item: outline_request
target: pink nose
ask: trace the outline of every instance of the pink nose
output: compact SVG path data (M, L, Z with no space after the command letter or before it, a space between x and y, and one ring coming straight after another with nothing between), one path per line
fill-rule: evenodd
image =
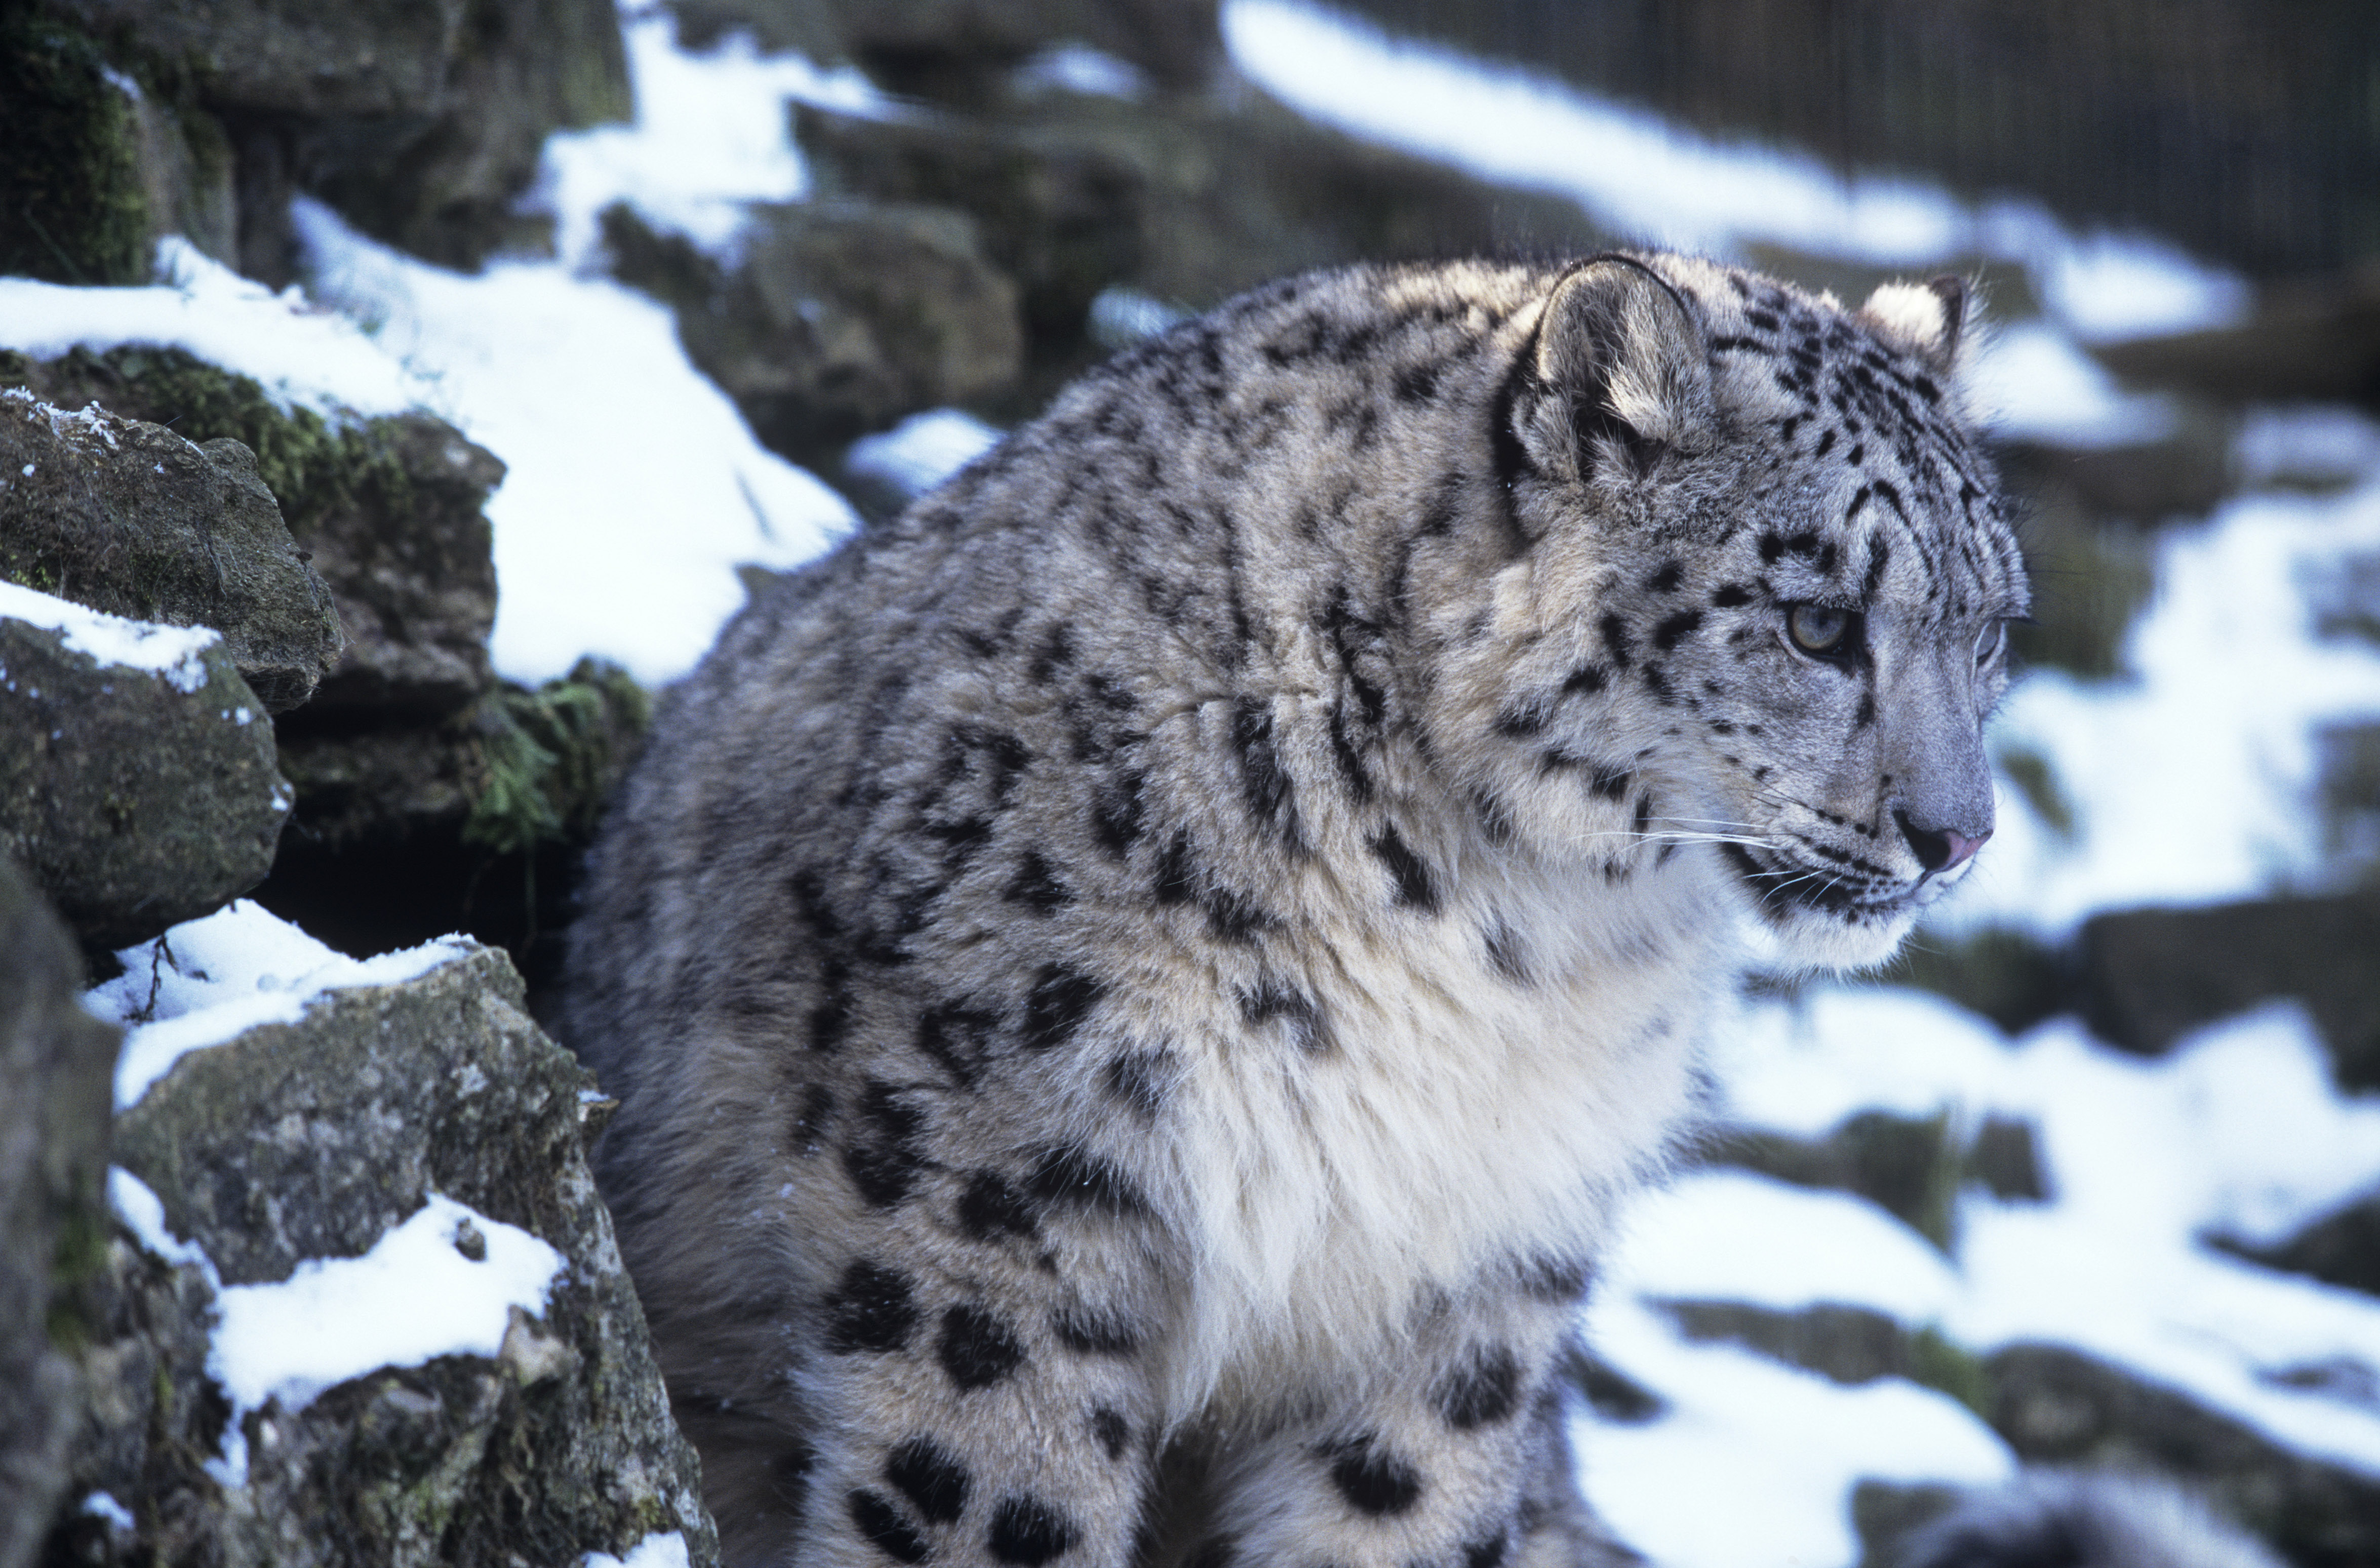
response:
M1991 829L1972 836L1953 829L1927 829L1913 822L1905 810L1896 808L1892 814L1927 877L1948 872L1972 857L1991 834Z
M1937 874L1954 869L1973 857L1991 835L1989 829L1980 835L1971 837L1955 830L1944 829L1940 835L1947 844L1948 854L1941 865L1931 869Z

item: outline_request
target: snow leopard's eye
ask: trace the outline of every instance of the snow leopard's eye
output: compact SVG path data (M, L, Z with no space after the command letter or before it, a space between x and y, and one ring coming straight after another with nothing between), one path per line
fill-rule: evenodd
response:
M1996 619L1987 624L1979 635L1975 647L1975 663L1979 669L1987 665L2001 652L2006 641L2006 621Z
M1788 607L1786 626L1794 645L1805 652L1819 657L1837 656L1848 650L1846 646L1856 619L1854 613L1833 607L1804 603Z

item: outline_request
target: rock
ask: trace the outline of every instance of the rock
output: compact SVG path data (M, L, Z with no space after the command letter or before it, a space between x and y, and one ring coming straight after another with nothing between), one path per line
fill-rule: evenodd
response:
M140 128L134 100L109 79L107 61L95 43L79 30L19 7L0 15L0 102L7 105L8 135L0 144L0 273L78 285L130 284L148 280L152 218L142 169Z
M2380 1088L2380 968L2371 959L2380 949L2380 888L2328 896L2279 898L2192 909L2141 909L2095 915L2079 931L2078 951L2083 1018L2095 1036L2122 1049L2145 1055L2160 1054L2189 1031L2274 997L2296 997L2304 1003L2332 1055L2337 1083L2347 1092Z
M53 1522L53 1561L419 1564L576 1562L589 1550L622 1556L652 1533L681 1531L698 1568L718 1561L692 1452L674 1427L635 1300L583 1158L589 1121L605 1107L583 1070L528 1021L519 980L500 952L468 946L413 978L322 993L295 1023L266 1023L181 1057L118 1120L115 1160L156 1194L164 1232L195 1245L211 1263L161 1258L121 1234L88 1326L91 1403L73 1456L73 1497L103 1491L130 1512L132 1528L112 1531L68 1508ZM515 1308L499 1343L346 1376L309 1399L274 1392L244 1408L211 1380L206 1311L215 1293L288 1282L318 1259L359 1258L427 1213L469 1267L543 1243L562 1256L540 1312ZM222 1461L227 1432L245 1443L246 1475Z
M2380 268L2367 266L2327 280L2267 286L2251 320L2239 325L2167 336L2138 338L2091 346L2093 356L2118 376L2139 385L2183 390L2231 403L2348 401L2380 406Z
M823 467L860 434L922 408L978 400L1014 383L1023 366L1016 286L984 258L973 218L948 207L830 202L751 207L735 271L722 274L682 246L668 252L623 208L607 215L606 232L626 279L676 297L680 335L694 363L734 398L762 442L799 461ZM685 257L675 276L664 275L665 254Z
M1668 1411L1667 1401L1591 1353L1583 1344L1573 1343L1565 1351L1557 1369L1557 1376L1583 1397L1600 1421L1624 1425L1642 1424L1658 1418Z
M800 105L795 131L823 197L953 208L976 218L985 255L1018 284L1027 336L1028 378L991 415L999 424L1036 410L1060 383L1117 345L1097 342L1088 328L1093 301L1118 286L1183 309L1202 309L1269 278L1329 263L1513 249L1592 249L1601 237L1576 206L1556 199L1484 185L1438 164L1382 150L1320 128L1251 90L1228 103L1202 97L1136 103L1066 92L983 114L931 114L896 120L868 120Z
M183 7L129 0L45 0L52 16L109 41L111 65L156 95L170 83L189 102L183 119L203 115L224 127L233 155L240 270L279 286L291 279L293 259L286 204L296 189L318 194L369 234L448 266L474 267L496 246L524 237L509 209L534 177L544 138L554 130L627 117L630 108L624 45L611 0L450 0L309 7L241 0Z
M2343 1202L2288 1237L2268 1246L2255 1246L2234 1237L2210 1236L2210 1244L2268 1268L2310 1276L2328 1283L2380 1296L2380 1186Z
M2283 1449L2243 1423L2209 1408L2189 1395L2068 1347L2022 1343L1995 1352L1985 1359L1991 1424L2022 1461L2037 1464L2148 1470L2185 1482L2299 1564L2342 1568L2380 1560L2380 1478Z
M1206 86L1224 59L1216 0L672 0L683 42L705 48L731 30L750 30L767 49L803 53L822 60L853 60L888 91L951 103L980 104L999 99L1020 66L1055 46L1089 46L1129 64L1161 91L1182 91Z
M1964 1489L1944 1483L1900 1483L1864 1479L1854 1484L1850 1502L1852 1524L1863 1546L1860 1568L1892 1568L1900 1541L1958 1507Z
M1739 1126L1720 1128L1708 1137L1702 1154L1711 1163L1741 1166L1793 1185L1852 1192L1876 1203L1947 1251L1953 1242L1954 1199L1961 1185L1981 1185L2004 1200L2042 1200L2048 1195L2048 1181L2040 1164L2037 1137L2029 1123L1995 1113L1968 1136L1947 1110L1924 1119L1872 1110L1852 1115L1821 1138L1803 1138L1765 1129Z
M341 651L344 640L330 591L291 537L249 448L226 437L200 445L162 426L117 417L94 406L70 415L20 389L0 390L0 577L129 620L214 627L239 672L268 711L281 712L305 702Z
M2320 794L2327 862L2368 883L2380 879L2380 723L2364 723L2328 726L2317 732L2315 741L2319 755Z
M347 638L346 649L318 687L307 720L352 733L395 717L409 722L458 712L492 685L486 647L497 603L491 530L482 507L504 473L503 464L443 421L424 414L331 421L310 408L278 407L254 379L218 368L178 349L128 346L95 354L79 348L47 362L0 350L0 385L22 385L51 403L78 407L93 401L127 419L156 421L197 442L235 438L255 453L258 474L278 502L291 534L327 584Z
M116 1031L79 1006L82 963L67 932L6 853L0 855L0 1568L28 1568L67 1483L67 1453L82 1398L71 1336L56 1343L53 1301L81 1287L102 1264L109 1225L103 1192Z
M1992 927L1955 940L1932 935L1904 945L1900 955L1878 977L1885 981L1930 991L1985 1016L2011 1036L2075 1005L2071 956L2023 932ZM1998 760L2054 830L2067 808L2046 760L2030 752L2003 748Z
M1658 1303L1690 1342L1718 1341L1745 1345L1840 1384L1854 1385L1880 1378L1910 1376L1909 1336L1890 1316L1853 1305L1822 1304L1793 1312L1721 1301L1672 1300Z
M563 931L571 917L578 862L612 793L640 749L650 720L650 697L618 666L584 659L566 675L532 691L504 683L467 711L431 725L355 735L293 736L284 744L284 765L300 795L298 816L257 901L346 953L363 954L417 943L451 930L463 930L512 948L540 1010L558 972ZM358 885L379 890L371 900L355 898Z
M263 879L292 799L277 771L272 726L215 633L129 623L0 584L0 853L16 855L89 948L122 948L222 905Z
M1981 1415L1988 1415L1991 1387L1983 1361L1931 1326L1909 1329L1886 1314L1853 1305L1824 1302L1792 1311L1734 1302L1672 1299L1650 1303L1670 1316L1688 1340L1735 1343L1848 1386L1888 1377L1902 1378L1942 1392Z
M2107 502L2084 489L2084 471L2065 461L2068 455L2018 448L2008 464L2008 485L2025 505L2027 562L2034 577L2035 602L2032 621L2010 627L2011 647L2026 664L2047 664L2095 680L2121 675L2124 637L2154 590L2155 533L2107 509ZM2185 472L2203 464L2176 465Z

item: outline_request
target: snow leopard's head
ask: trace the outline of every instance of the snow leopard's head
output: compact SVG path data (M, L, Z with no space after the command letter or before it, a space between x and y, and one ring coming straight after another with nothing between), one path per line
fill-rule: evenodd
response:
M1966 874L1994 826L1993 786L1980 729L2009 681L2004 626L2028 611L2027 579L1994 473L1971 437L1952 387L1967 297L1956 280L1881 287L1856 313L1757 275L1672 256L1609 256L1576 266L1553 287L1505 383L1490 440L1527 547L1499 576L1494 589L1506 660L1478 702L1481 756L1541 844L1643 869L1684 851L1712 857L1791 962L1852 966L1888 957L1923 906Z

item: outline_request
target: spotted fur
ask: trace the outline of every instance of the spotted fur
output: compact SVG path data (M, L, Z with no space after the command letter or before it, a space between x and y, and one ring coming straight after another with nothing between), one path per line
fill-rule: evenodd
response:
M602 1182L735 1562L1491 1568L1609 1561L1576 1497L1550 1378L1614 1200L1652 1173L1694 1105L1698 1041L1753 946L1788 964L1877 961L1991 827L1978 727L2003 682L1997 627L2026 608L2019 555L1951 384L1964 303L1957 286L1894 286L1854 313L1765 278L1672 255L1610 255L1560 268L1458 263L1314 273L1253 293L1112 361L938 492L753 598L702 669L667 696L652 745L597 853L565 1027L625 1106L600 1149ZM1795 609L1851 632L1818 654L1788 635Z

